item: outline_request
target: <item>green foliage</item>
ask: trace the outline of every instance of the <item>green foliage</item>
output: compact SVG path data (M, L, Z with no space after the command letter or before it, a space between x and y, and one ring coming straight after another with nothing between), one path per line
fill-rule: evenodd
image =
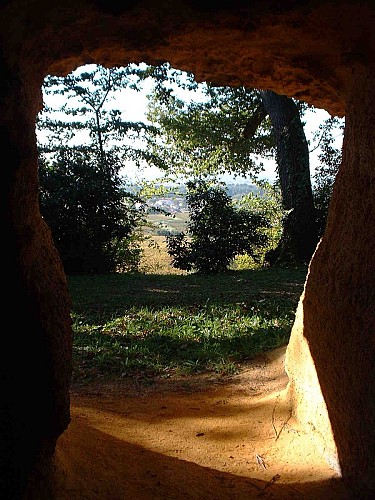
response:
M123 188L108 154L105 163L101 163L87 152L63 150L56 155L55 159L47 162L41 155L39 165L40 189L40 203L42 215L50 227L56 245L67 273L102 273L123 269L136 270L140 257L139 242L135 236L136 229L143 221L143 215L136 202Z
M145 203L125 189L125 178L119 174L126 160L131 159L139 163L148 155L142 147L128 146L126 141L143 137L148 125L123 121L121 112L110 104L118 91L126 87L136 88L143 75L142 70L135 66L107 69L100 66L86 66L64 77L47 77L43 86L44 98L58 97L56 107L46 107L38 117L37 126L39 141L40 204L42 214L51 228L55 243L60 253L66 272L101 273L115 271L137 270L141 255L139 227L144 224Z
M227 171L255 177L263 167L253 159L256 155L271 156L275 153L269 120L260 112L261 100L259 92L255 89L224 87L196 83L192 74L172 69L168 64L149 66L143 64L109 69L92 65L81 68L66 77L47 77L43 89L46 100L50 97L65 97L56 108L48 107L39 115L37 123L38 137L45 137L39 141L41 170L46 167L46 172L41 175L41 193L42 212L53 228L54 236L63 253L67 268L84 270L136 269L140 254L137 225L141 218L136 215L134 197L129 197L123 186L124 179L119 176L127 160L134 160L139 167L146 161L173 174L210 176ZM126 87L137 91L147 79L153 79L153 89L148 118L155 124L125 121L122 113L110 103ZM235 254L262 262L264 242L254 243L250 258L231 241L224 250L228 257L217 268L203 261L195 267L190 261L195 240L179 236L169 242L181 257L179 265L204 272L219 272L227 267ZM331 167L322 166L316 177L316 200L322 220L325 219L332 183L329 177ZM106 195L122 200L118 213L106 206L111 202L100 197L99 186L102 182ZM277 233L276 227L255 232L257 238L268 236L271 247ZM242 232L246 231L244 206L234 211ZM71 177L78 168L81 177L75 193ZM199 237L202 243L201 248L217 238L215 231L205 242L203 230ZM76 224L71 214L82 217L86 213L91 222ZM59 187L57 180L63 171L68 175L64 189ZM141 192L149 197L156 192L156 188L144 185ZM51 193L55 193L61 206L52 208ZM325 152L328 163L331 152L327 139ZM70 231L66 231L67 217L64 212L70 216L71 224ZM114 229L117 223L125 224L123 232ZM100 234L95 244L94 222ZM200 250L194 258L197 263L204 251ZM74 234L74 225L82 231L82 235ZM92 165L95 176L88 173L88 165ZM74 197L79 198L79 205L88 203L88 207L78 206ZM214 250L206 262L214 261ZM112 226L106 220L117 217ZM79 254L82 250L84 256L81 265ZM82 178L84 169L88 179ZM52 170L57 177L52 181ZM253 216L252 225L258 225ZM60 223L56 217L64 218ZM50 177L47 184L47 171Z
M318 218L319 234L322 235L326 224L330 200L332 195L334 183L342 160L342 148L335 145L335 140L338 134L336 133L342 131L344 127L344 120L336 117L333 117L326 120L319 128L315 136L320 135L319 144L321 151L319 155L319 159L320 163L315 171L314 178L314 202L317 212Z
M40 152L49 153L59 152L63 149L72 149L89 152L103 160L109 151L113 160L122 166L126 160L132 160L139 164L149 156L143 142L146 134L152 127L144 122L133 122L124 120L122 111L113 105L115 99L119 100L120 92L127 88L138 90L144 78L144 71L140 66L132 65L120 68L106 68L94 65L87 65L71 73L65 77L47 76L42 87L44 98L46 104L42 112L38 115L37 124L37 132Z
M168 252L171 256L173 266L186 271L194 270L203 274L218 273L226 271L235 256L247 253L256 259L255 249L268 245L268 236L261 230L269 226L269 220L262 214L253 212L241 207L235 207L230 198L221 186L209 185L206 181L199 180L189 182L186 197L189 210L188 237L183 232L179 235L167 237Z
M270 263L296 260L309 261L319 238L319 224L321 233L325 224L327 206L332 184L327 172L322 168L315 198L319 210L315 211L309 167L309 154L301 117L308 106L292 99L272 92L240 87L216 87L208 83L199 85L200 97L187 101L183 92L181 99L178 93L170 90L165 94L160 87L154 93L150 104L148 117L155 125L156 135L149 138L150 148L159 159L159 165L170 172L188 177L201 176L207 177L229 172L250 177L255 181L263 166L258 161L258 157L274 156L276 148L279 177L284 207L290 211L283 219L284 228L279 247L268 253ZM178 264L187 269L186 254L190 252L188 243L182 237L173 239L174 251L183 257ZM327 149L328 141L323 153L330 162L334 161L331 150ZM175 85L179 85L179 78L174 78Z
M214 175L230 171L240 175L255 176L262 170L262 164L255 161L256 155L273 156L273 140L271 135L269 121L265 117L253 136L246 136L246 128L257 112L261 102L258 92L254 89L247 89L243 87L215 87L209 84L201 84L196 87L188 87L194 90L199 89L199 93L190 92L188 96L185 92L178 92L178 87L185 84L186 78L191 82L192 76L181 71L179 75L174 72L174 87L166 92L160 86L153 92L149 106L148 118L155 126L155 133L148 136L149 148L157 159L159 167L176 175L181 174L187 177L202 175Z
M267 226L259 229L259 232L267 237L268 243L260 247L255 248L253 253L255 258L247 254L239 255L234 261L232 265L232 269L252 269L261 267L266 264L265 258L268 252L276 248L280 240L283 229L283 222L285 215L285 211L282 205L282 199L279 187L276 185L274 186L266 182L262 182L260 191L250 193L241 197L238 201L239 206L249 211L260 215L266 218L270 222Z
M233 373L241 368L241 364L262 352L284 345L288 342L296 307L306 274L306 266L293 269L270 269L254 271L239 271L234 273L209 276L194 274L185 276L167 275L119 274L93 276L67 276L73 304L73 346L74 380L78 382L106 377L134 376L141 377L157 376L167 377L177 374L205 372Z

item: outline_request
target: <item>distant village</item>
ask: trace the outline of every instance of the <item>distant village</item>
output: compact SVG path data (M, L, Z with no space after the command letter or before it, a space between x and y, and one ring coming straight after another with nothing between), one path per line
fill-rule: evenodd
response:
M168 212L172 214L188 212L188 209L185 196L186 191L183 187L177 192L151 198L149 205L154 208L156 212L161 211ZM239 198L246 194L259 192L259 188L253 185L242 183L244 184L227 184L226 188L228 195L234 199Z
M184 195L168 195L170 196L155 197L150 200L150 206L157 211L165 211L173 214L178 213L188 212L187 204Z

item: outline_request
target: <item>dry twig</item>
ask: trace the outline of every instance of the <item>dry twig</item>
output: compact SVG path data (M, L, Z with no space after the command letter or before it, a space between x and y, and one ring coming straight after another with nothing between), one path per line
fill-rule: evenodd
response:
M265 469L267 468L263 457L257 454L255 454L256 460L258 464L259 465Z
M277 431L275 424L275 412L278 400L278 398L277 397L272 413L272 424L275 434L275 440L279 440L277 439L279 438L281 433L291 418L292 416L292 411L290 408L290 413L288 418L284 421L279 431Z

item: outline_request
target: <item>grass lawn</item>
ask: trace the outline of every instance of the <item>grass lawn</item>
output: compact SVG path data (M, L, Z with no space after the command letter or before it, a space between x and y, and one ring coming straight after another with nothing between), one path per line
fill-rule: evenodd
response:
M73 380L81 382L88 381L98 377L102 379L135 375L145 377L213 371L223 373L233 373L239 370L242 363L261 352L285 345L288 341L299 297L302 291L307 267L288 269L277 268L260 270L234 271L218 276L159 274L116 274L97 276L69 276L68 281L73 304L72 312L74 336L73 355L74 369Z

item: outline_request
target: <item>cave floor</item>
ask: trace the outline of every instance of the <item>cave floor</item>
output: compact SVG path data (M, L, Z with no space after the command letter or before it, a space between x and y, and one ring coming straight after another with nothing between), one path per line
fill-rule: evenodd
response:
M60 487L57 496L59 500L89 499L130 500L183 499L206 500L266 498L350 499L349 495L338 477L314 447L308 435L302 432L291 415L284 391L288 381L284 368L285 347L261 356L246 364L240 373L232 376L198 375L154 380L148 382L127 378L115 382L97 383L71 387L71 424L58 441L56 456L64 477L64 486Z

